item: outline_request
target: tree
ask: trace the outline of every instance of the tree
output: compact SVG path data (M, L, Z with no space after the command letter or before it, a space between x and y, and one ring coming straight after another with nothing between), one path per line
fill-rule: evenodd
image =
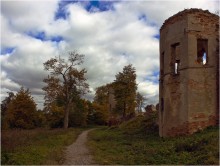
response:
M14 97L15 96L13 92L6 92L8 93L8 97L7 97L2 101L1 108L1 123L3 128L4 128L3 123L4 125L5 115L10 103Z
M116 102L116 111L122 114L123 118L127 117L126 116L135 112L135 108L136 104L135 103L137 86L136 81L136 72L134 67L130 64L123 68L123 72L119 72L116 76L116 80L114 82L114 94Z
M142 110L143 104L146 99L138 92L137 93L136 98L137 110L138 112L142 112Z
M47 61L43 64L45 69L45 70L50 71L51 76L47 76L49 77L43 80L48 85L43 88L43 89L46 93L45 98L45 105L52 103L58 99L63 102L64 106L64 122L63 126L64 128L68 128L69 118L69 114L70 110L74 103L74 99L78 96L82 95L88 92L89 92L89 86L86 82L85 73L88 72L84 69L80 70L75 67L83 63L84 55L80 54L79 54L75 51L73 52L69 52L69 58L67 62L63 59L55 57Z
M109 121L110 114L112 114L111 110L112 104L110 98L110 88L114 87L113 86L113 83L109 83L109 84L104 85L97 88L96 87L96 91L93 104L94 116L94 123L100 125L107 124L108 119Z
M8 108L5 115L5 121L10 128L20 128L29 129L33 128L37 125L36 122L38 119L36 104L31 96L31 94L28 89L26 91L22 86L20 90L15 96L14 96L9 104Z
M94 102L99 104L102 105L107 104L108 102L108 86L110 85L106 84L108 85L99 86L101 87L96 88L96 94L95 92Z
M45 110L46 114L45 114L47 122L47 125L49 125L49 127L54 128L59 128L63 126L63 119L64 111L62 106L58 106L55 102L52 103L47 106L50 108L44 108L48 110Z
M109 113L107 109L107 105L105 104L106 105L101 105L94 102L92 105L93 106L94 114L94 123L98 125L103 125L107 124L109 117Z
M69 124L71 127L78 126L86 126L87 124L88 109L87 108L87 102L83 99L78 98L75 103L73 107L71 108L70 113L70 117Z

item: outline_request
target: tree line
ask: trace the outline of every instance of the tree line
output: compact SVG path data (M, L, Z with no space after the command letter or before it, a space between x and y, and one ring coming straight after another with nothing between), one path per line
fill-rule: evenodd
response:
M124 66L123 71L116 74L113 82L96 88L96 91L93 103L92 102L83 98L85 94L90 92L88 83L85 75L87 72L85 68L81 69L80 67L84 60L84 55L74 51L69 53L68 61L59 57L51 58L43 64L45 70L51 72L43 81L46 85L43 89L45 93L45 101L43 110L37 110L36 104L29 90L22 87L15 95L13 92L9 92L7 97L2 101L1 108L1 124L3 129L17 128L30 129L38 127L45 127L56 128L61 127L65 128L77 126L84 126L89 124L106 125L109 121L110 117L122 117L124 120L127 117L135 114L135 110L140 111L144 101L143 96L139 93L137 93L136 74L136 70L131 64ZM115 102L115 106L112 111L109 111L109 88L112 88Z

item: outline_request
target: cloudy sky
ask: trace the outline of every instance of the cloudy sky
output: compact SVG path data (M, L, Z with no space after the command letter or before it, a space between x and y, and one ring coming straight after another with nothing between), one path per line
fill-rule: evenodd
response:
M41 88L46 85L42 81L49 73L43 70L43 63L49 59L59 55L63 58L68 57L67 51L77 50L80 53L85 55L85 60L83 66L88 70L87 77L91 92L87 97L91 99L93 97L96 87L112 82L115 78L115 75L122 70L125 65L132 64L136 69L138 87L138 91L143 95L148 98L148 104L154 104L158 101L159 85L158 87L159 69L159 30L164 20L182 10L189 8L199 8L207 10L214 13L219 10L219 2L212 0L156 1L158 0L132 1L60 1L56 0L46 1L27 0L23 1L18 0L14 1L1 1L1 53L0 57L1 65L1 101L5 98L8 91L18 91L21 86L29 88L39 108L42 108L44 93Z

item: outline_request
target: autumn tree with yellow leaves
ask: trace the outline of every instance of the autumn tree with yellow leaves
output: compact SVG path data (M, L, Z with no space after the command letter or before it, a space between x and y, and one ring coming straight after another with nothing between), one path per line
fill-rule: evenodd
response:
M115 111L119 114L124 118L128 115L134 114L135 113L136 101L136 92L137 88L136 79L136 71L134 67L130 64L126 66L124 66L123 71L116 74L116 79L114 82L114 95L116 102L116 104Z
M36 106L36 103L35 103L31 94L28 89L26 91L22 86L19 92L14 96L13 97L9 104L7 109L5 112L4 119L3 128L16 128L31 129L36 127L40 124L38 124L39 118Z
M72 108L73 108L76 97L83 95L88 92L89 92L89 86L86 82L86 80L85 75L87 71L84 69L79 70L77 67L83 63L84 55L80 54L75 51L73 52L69 52L69 57L67 61L66 60L59 57L52 58L44 63L44 68L46 71L50 71L50 75L46 79L45 77L44 81L47 85L42 89L46 92L45 99L45 105L47 106L52 103L59 99L63 104L64 106L64 117L63 128L68 128L69 122L69 113Z

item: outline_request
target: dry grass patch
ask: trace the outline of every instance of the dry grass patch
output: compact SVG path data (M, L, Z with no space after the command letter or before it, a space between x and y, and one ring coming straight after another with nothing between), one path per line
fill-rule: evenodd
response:
M1 132L1 164L6 165L34 165L47 164L45 165L54 164L62 164L63 160L63 151L64 147L69 145L75 141L77 137L84 129L80 128L71 128L66 130L60 129L55 129L51 130L45 129L23 130L6 130Z

